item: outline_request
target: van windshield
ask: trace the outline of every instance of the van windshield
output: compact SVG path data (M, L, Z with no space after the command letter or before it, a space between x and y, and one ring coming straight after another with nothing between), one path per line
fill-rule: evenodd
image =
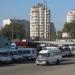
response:
M39 53L39 57L49 57L51 55L48 53Z

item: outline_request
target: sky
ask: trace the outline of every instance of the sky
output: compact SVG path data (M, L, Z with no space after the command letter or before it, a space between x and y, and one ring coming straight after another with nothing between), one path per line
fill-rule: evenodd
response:
M38 1L40 2L43 1L43 0L0 0L0 25L2 25L2 20L8 18L9 18L24 19L29 20L30 12L31 7L36 4L38 3ZM48 8L50 8L51 12L51 21L55 23L54 24L57 30L61 30L62 29L64 24L66 20L66 15L69 10L74 9L75 9L75 0L45 0L46 1L47 1Z

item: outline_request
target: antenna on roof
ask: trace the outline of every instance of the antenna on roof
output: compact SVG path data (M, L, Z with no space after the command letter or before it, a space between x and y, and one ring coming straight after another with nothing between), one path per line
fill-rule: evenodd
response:
M44 2L42 2L47 8L47 1L46 0L42 0Z
M38 5L41 1L42 0L38 0L38 4L37 2Z

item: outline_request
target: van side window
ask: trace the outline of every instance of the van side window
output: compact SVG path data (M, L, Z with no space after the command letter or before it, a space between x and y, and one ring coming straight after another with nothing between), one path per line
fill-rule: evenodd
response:
M32 53L34 54L35 52L33 49Z
M17 52L16 51L12 51L11 53L10 51L10 55L17 55Z
M22 52L25 54L30 54L31 53L30 50L28 50L30 51L26 50Z
M13 52L10 52L10 55L13 55Z
M61 54L60 50L59 52L55 52L55 55L60 55Z
M15 51L12 53L15 55L17 55L17 52Z
M56 55L52 52L51 54L50 52L50 56L53 56Z
M22 54L22 51L18 51L18 54Z
M50 55L50 53L48 53L48 58Z
M0 52L0 56L8 56L8 52Z

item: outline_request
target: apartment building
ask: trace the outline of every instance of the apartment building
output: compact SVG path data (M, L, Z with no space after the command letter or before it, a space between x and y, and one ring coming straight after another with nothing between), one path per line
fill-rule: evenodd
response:
M35 5L31 8L30 15L30 38L35 39L36 37L41 38L38 40L49 40L50 38L50 21L51 23L50 16L50 9L45 5L41 3L37 3L39 4Z

